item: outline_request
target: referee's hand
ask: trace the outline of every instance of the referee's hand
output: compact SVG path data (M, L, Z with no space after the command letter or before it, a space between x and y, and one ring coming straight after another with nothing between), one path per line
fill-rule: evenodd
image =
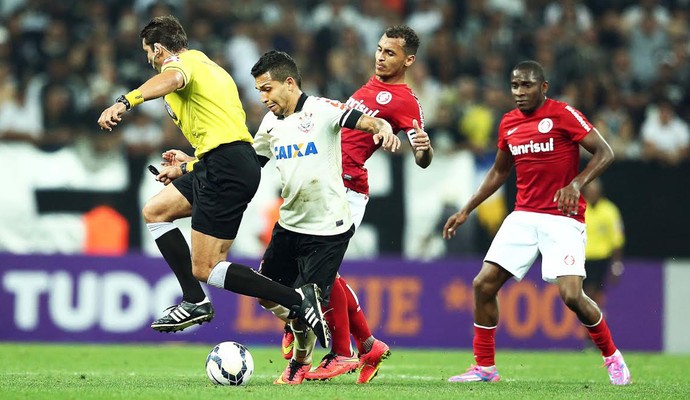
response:
M180 166L165 166L156 177L156 181L157 180L167 186L174 180L182 176L183 174Z
M124 104L120 102L116 102L102 112L98 120L98 123L102 130L112 131L112 128L118 124L122 120L121 115L127 110Z

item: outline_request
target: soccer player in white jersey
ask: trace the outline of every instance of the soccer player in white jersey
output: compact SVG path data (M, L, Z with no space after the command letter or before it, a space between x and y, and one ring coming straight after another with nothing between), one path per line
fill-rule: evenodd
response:
M316 283L324 297L325 305L354 229L345 187L342 181L341 128L346 127L371 133L373 142L382 144L384 149L394 151L400 147L400 140L393 132L389 123L382 119L369 116L333 100L308 96L301 91L301 77L294 60L285 52L271 51L262 56L253 67L251 72L262 101L270 111L264 118L254 139L254 147L263 166L273 157L281 177L283 204L259 270L262 274L278 282L296 287L309 283ZM275 380L275 384L300 384L311 367L314 337L300 320L291 324L295 337L295 351L284 372ZM270 301L261 301L261 305L285 320L287 309Z
M495 363L495 332L498 321L497 293L510 277L521 280L541 252L542 258L542 278L557 285L562 299L568 308L574 312L587 329L590 337L600 350L608 371L610 384L625 385L631 383L630 372L620 352L615 346L609 329L597 304L583 293L586 233L584 217L586 204L580 192L582 188L602 173L614 159L613 151L600 134L579 111L566 103L547 98L548 85L541 65L534 61L524 61L517 64L511 72L511 92L517 107L503 116L498 129L498 149L495 161L479 188L464 207L447 220L442 233L445 240L456 234L457 228L467 220L469 214L504 183L515 164L517 180L517 196L514 211L506 218L490 246L479 274L474 279L474 335L473 346L476 365L472 365L465 373L449 378L450 382L494 382L500 379ZM583 170L579 171L579 155L580 145L593 155Z

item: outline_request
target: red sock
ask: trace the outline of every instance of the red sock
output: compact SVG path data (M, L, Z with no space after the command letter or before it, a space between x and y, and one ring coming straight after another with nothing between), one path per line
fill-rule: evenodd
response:
M342 277L340 277L335 280L339 280L344 290L347 300L347 307L350 326L350 331L355 340L359 353L364 355L365 351L362 344L372 335L363 312L353 291Z
M614 343L608 326L606 322L602 315L602 317L599 323L595 325L590 327L586 327L590 336L592 340L600 350L602 354L602 356L607 357L613 355L617 349Z
M474 337L473 342L474 356L477 366L488 367L495 365L495 337L496 327L491 328L481 327L474 324Z
M328 305L324 316L331 333L332 345L332 350L336 355L351 356L349 324L346 292L336 277L331 291Z

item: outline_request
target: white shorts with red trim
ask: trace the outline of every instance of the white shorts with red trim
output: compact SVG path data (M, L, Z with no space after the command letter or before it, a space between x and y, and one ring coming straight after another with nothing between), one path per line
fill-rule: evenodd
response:
M519 281L524 278L539 254L542 254L542 279L548 282L554 282L558 276L576 275L585 277L585 255L586 235L585 224L574 219L564 216L522 211L514 211L506 217L495 237L485 257L484 261L495 263L514 275L515 279Z

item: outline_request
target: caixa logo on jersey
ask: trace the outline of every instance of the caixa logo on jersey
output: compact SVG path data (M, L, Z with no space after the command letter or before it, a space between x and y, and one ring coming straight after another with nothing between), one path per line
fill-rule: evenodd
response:
M310 156L308 155L318 154L318 150L314 142L310 141L311 142L294 144L275 146L274 149L274 153L277 160L301 157Z

